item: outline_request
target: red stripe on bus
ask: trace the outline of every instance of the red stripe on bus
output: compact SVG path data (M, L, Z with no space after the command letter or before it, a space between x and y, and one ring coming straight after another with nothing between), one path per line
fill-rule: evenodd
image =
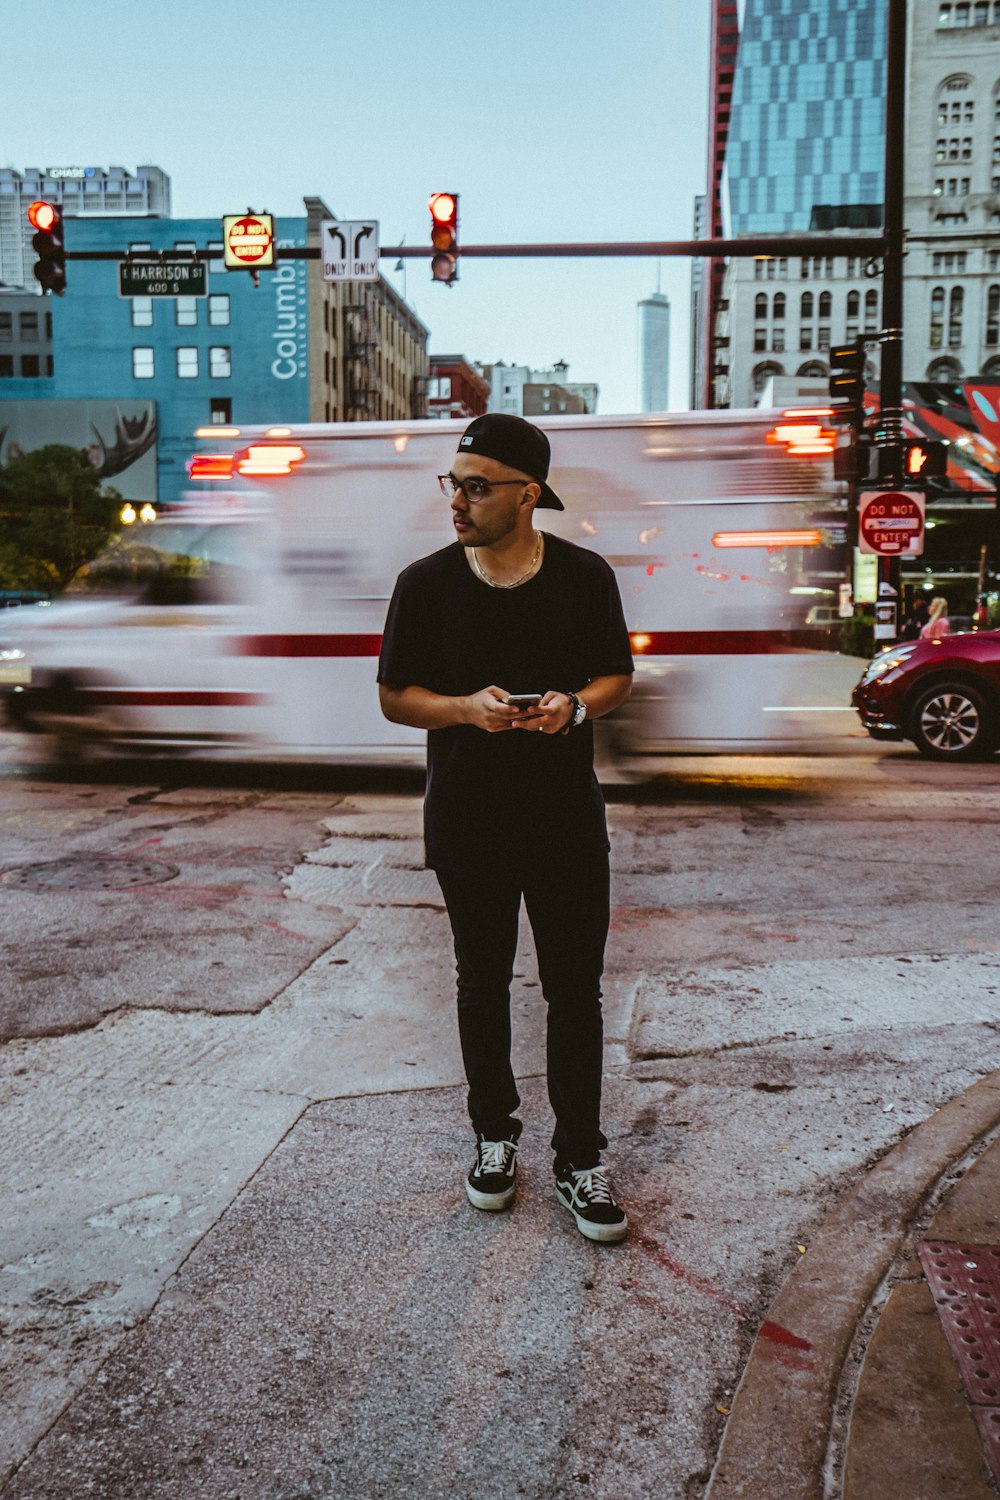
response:
M683 656L773 654L801 649L823 649L823 632L806 629L775 630L630 631L633 649L638 656ZM266 658L343 658L378 657L383 637L378 634L330 634L308 633L232 637L228 645L233 655Z
M82 689L90 702L107 705L170 707L193 706L256 706L270 701L268 695L247 692L200 690L153 690L118 688L105 689Z
M634 630L630 632L634 654L638 656L681 656L773 654L803 649L822 650L822 632L805 629L783 629L785 630L667 631L663 632Z
M259 657L377 657L381 649L382 634L283 634L236 637L231 644L234 655Z

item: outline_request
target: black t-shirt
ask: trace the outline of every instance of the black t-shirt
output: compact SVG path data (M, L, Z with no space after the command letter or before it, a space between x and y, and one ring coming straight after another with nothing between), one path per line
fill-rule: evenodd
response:
M542 566L532 579L514 589L494 589L475 576L458 541L414 563L400 574L388 611L377 680L398 689L416 685L446 696L467 696L494 684L508 693L578 691L597 676L632 673L630 644L614 572L600 555L548 534ZM470 868L490 861L504 866L527 855L541 863L607 844L603 799L593 769L593 729L588 721L566 734L548 735L525 730L492 733L464 724L428 732L428 771L424 823L427 863L432 868Z

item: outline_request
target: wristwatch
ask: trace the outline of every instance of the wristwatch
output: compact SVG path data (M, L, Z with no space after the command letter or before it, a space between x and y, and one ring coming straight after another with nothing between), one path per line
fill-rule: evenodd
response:
M570 699L573 705L573 714L562 732L567 733L572 728L582 725L587 715L587 706L576 693L567 691L565 695Z

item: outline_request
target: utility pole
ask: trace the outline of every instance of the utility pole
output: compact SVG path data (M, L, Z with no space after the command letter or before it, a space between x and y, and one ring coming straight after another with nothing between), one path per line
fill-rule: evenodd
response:
M889 0L887 49L886 110L885 127L883 293L880 392L880 410L875 432L876 447L886 449L884 474L895 489L905 484L902 406L903 358L904 191L906 55L906 0ZM901 591L901 565L899 557L878 557L878 602L895 602L895 639L900 625L898 614Z

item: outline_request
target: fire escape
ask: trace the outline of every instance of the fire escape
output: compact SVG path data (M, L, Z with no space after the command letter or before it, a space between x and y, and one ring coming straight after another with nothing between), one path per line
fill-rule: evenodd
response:
M346 420L372 420L377 416L378 384L376 369L376 355L379 345L379 336L369 307L363 303L345 305L346 362L347 389Z

